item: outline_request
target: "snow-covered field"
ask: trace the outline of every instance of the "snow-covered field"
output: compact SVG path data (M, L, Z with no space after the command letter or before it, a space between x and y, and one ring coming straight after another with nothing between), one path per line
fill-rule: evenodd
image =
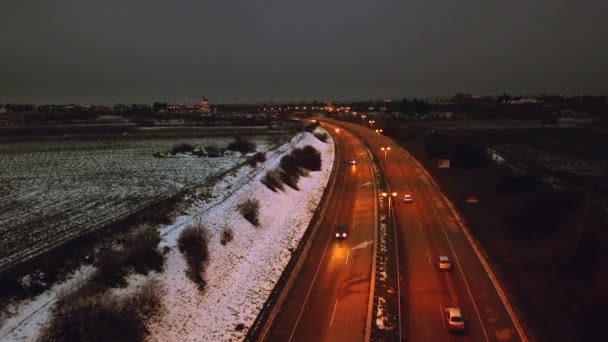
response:
M0 145L0 237L0 270L15 262L24 260L62 243L66 240L97 229L163 198L167 198L185 188L202 184L208 179L234 167L244 161L244 157L202 158L153 158L153 152L165 152L177 143L186 142L202 146L213 144L223 148L233 139L216 137L200 139L177 139L69 141L55 141L4 143ZM254 138L260 151L267 151L269 144L268 138Z
M178 217L175 223L161 228L163 236L161 246L171 246L164 271L160 274L152 273L147 277L157 279L166 289L163 314L152 318L148 325L152 341L223 341L243 339L288 261L292 250L297 245L309 223L323 193L333 165L334 153L333 142L323 143L308 133L302 133L276 150L269 151L267 162L255 169L243 167L216 184L213 189L214 198L207 202L195 202L186 215ZM322 152L322 170L301 178L298 184L300 192L286 186L284 191L272 192L259 181L266 171L276 167L282 155L289 153L293 146L301 147L311 145ZM14 314L14 318L0 323L0 340L21 341L34 339L41 325L48 320L53 300L63 288L59 285L32 300L10 309ZM198 220L202 221L210 236L209 250L210 260L205 271L206 289L203 294L185 275L185 260L177 248L177 237L184 228ZM236 205L246 198L257 198L260 202L260 227L254 227L237 212ZM225 226L234 230L234 239L225 245L220 244L220 233ZM143 282L142 275L130 278L129 292ZM236 329L240 323L242 329Z

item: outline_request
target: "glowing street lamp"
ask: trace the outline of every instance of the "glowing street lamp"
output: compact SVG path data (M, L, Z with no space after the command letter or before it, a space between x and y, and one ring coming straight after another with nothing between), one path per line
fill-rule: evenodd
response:
M390 147L381 147L381 151L385 152L384 153L384 159L386 163L386 156L388 151L390 151Z

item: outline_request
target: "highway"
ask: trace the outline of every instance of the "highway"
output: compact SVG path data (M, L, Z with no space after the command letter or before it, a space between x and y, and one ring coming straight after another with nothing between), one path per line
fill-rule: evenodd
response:
M412 341L514 341L527 340L517 320L506 299L495 287L492 281L493 275L487 273L489 266L483 262L460 225L455 214L434 185L433 181L407 152L390 139L362 126L340 122L340 125L358 134L371 145L381 162L391 192L398 192L393 207L397 228L400 274L402 339ZM450 306L457 306L461 308L465 320L466 330L463 334L450 333L446 328L444 309ZM438 271L436 259L440 254L449 256L454 266L452 271ZM413 203L405 203L400 199L405 193L413 195ZM385 153L381 147L391 147Z
M336 147L337 164L335 189L327 200L328 208L313 239L311 248L268 334L263 339L271 341L364 341L366 331L373 259L374 237L376 221L375 188L373 181L369 155L359 140L345 130L335 131L335 126L324 124L325 128L332 133ZM336 228L341 225L347 225L348 237L341 241L335 237ZM351 158L356 159L356 165L348 165Z

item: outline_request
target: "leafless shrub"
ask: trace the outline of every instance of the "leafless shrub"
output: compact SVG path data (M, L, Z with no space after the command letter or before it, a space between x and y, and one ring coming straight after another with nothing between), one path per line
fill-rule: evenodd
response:
M180 143L173 146L170 152L173 155L180 153L191 152L195 149L194 145L187 143Z
M121 286L126 285L125 276L131 267L136 272L142 274L146 274L151 270L159 271L163 268L165 257L157 248L160 241L160 233L155 227L146 226L132 234L129 238L124 241L124 245L122 249L110 249L100 254L97 260L97 270L93 280L99 284L110 286Z
M232 151L236 151L244 153L251 152L255 151L256 147L256 143L249 140L241 136L237 137L236 137L234 141L228 144L227 149Z
M87 291L77 291L60 298L53 312L50 322L42 331L39 340L46 341L143 341L148 333L145 325L148 318L157 313L162 307L161 299L164 291L158 282L152 280L144 285L139 291L125 298L119 298L112 296L106 292L92 295Z
M193 225L189 226L182 231L178 239L178 246L180 251L184 256L188 265L188 268L186 272L187 276L195 283L196 283L201 291L204 290L206 283L204 279L204 269L209 257L208 246L208 233L200 221Z
M257 162L258 163L266 161L266 157L265 153L261 152L257 152L247 160L248 164L252 167L253 167L257 166Z
M280 178L282 182L290 187L295 190L299 190L298 186L297 185L299 179L299 175L292 175L284 171L280 173Z
M226 245L229 242L233 240L233 231L232 229L228 227L224 227L221 234L220 241L222 245Z
M265 185L271 190L275 192L278 190L282 190L284 189L283 184L281 180L281 175L279 171L275 169L267 171L267 172L261 180L261 182Z
M315 132L313 135L319 140L322 142L326 143L328 139L328 135L326 133L320 132Z
M295 160L297 165L302 168L312 171L317 171L321 170L321 155L319 151L313 147L308 145L300 149L294 149L291 154Z
M256 227L259 226L259 219L258 217L260 205L259 201L256 199L249 198L240 203L237 208L242 215L247 220Z

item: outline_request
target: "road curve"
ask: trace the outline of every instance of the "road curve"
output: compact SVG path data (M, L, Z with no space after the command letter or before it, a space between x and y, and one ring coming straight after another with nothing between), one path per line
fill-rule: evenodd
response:
M413 203L405 203L398 199L393 207L398 230L397 239L401 280L400 284L402 305L401 320L403 339L411 341L528 341L526 336L486 261L480 253L451 205L441 193L421 165L405 150L390 139L362 126L341 122L329 121L356 133L369 143L381 162L391 192L397 192L399 198L406 193L413 195ZM445 328L444 309L449 306L459 306L462 310L467 328L464 334L455 335ZM449 272L441 272L437 268L435 259L440 255L448 255L452 260L455 268ZM391 147L385 155L381 147Z
M335 131L335 126L328 124L322 124L333 135L337 150L336 188L326 202L328 206L319 226L319 230L313 238L311 248L265 339L271 341L363 341L365 338L372 270L374 237L376 222L375 192L369 156L359 139L345 130ZM335 238L336 228L341 225L348 227L348 237L342 241ZM357 165L349 165L348 160L355 158Z

